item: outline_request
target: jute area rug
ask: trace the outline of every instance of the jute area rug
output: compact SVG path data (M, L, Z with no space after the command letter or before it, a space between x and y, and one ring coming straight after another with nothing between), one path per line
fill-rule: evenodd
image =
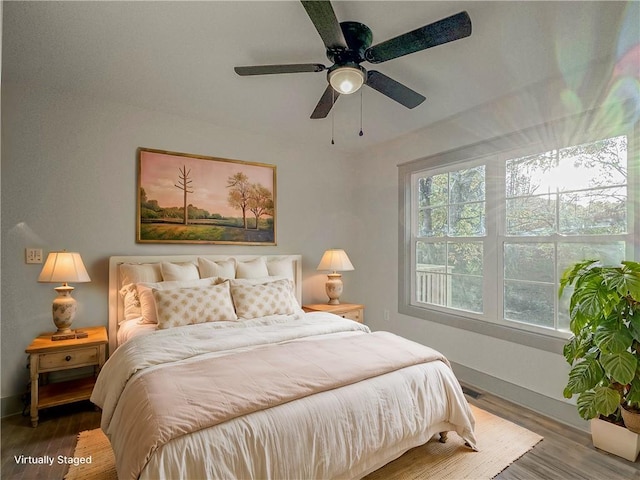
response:
M365 480L385 480L392 479L409 480L426 479L477 480L493 478L541 441L543 437L471 405L476 421L476 436L480 452L475 452L464 446L464 441L454 432L449 433L448 443L441 444L434 438L424 445L412 449L399 458L367 476ZM92 464L72 465L64 480L117 480L113 454L109 442L100 429L80 432L74 456L79 457L92 457Z

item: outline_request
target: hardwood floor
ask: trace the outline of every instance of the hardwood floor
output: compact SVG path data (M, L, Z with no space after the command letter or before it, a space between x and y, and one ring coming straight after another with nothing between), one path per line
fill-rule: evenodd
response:
M2 457L0 475L1 480L63 479L68 470L68 465L58 463L57 458L60 455L67 457L72 456L75 448L77 435L80 431L99 428L101 412L95 410L91 402L85 401L42 410L39 412L40 420L37 428L32 428L29 416L15 415L1 419L1 453ZM49 456L54 458L53 465L37 465L17 462L15 458L21 455L35 457Z
M640 480L640 462L633 463L612 455L596 450L591 444L590 436L487 393L480 392L478 397L467 396L469 402L485 410L518 424L543 436L543 441L497 476L496 480L563 480L567 479L584 480ZM62 479L68 470L68 466L57 462L58 455L72 456L76 442L76 436L80 431L99 428L100 413L94 410L89 401L52 408L41 411L39 427L32 429L29 418L19 415L3 418L1 422L1 476L2 480L15 479ZM53 466L16 463L15 457L21 455L35 457L49 456L54 458Z

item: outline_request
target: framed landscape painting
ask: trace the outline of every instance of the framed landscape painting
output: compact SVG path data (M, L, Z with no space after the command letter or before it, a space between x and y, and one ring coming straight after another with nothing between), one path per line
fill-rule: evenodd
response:
M276 166L273 165L143 148L138 148L137 243L196 243L217 244L276 245Z

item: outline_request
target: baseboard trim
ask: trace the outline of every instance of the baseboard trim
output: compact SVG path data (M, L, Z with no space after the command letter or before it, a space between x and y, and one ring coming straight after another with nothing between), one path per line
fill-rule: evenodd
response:
M22 395L15 395L13 396L4 397L0 399L0 413L1 417L5 417L23 413L22 412L24 407L22 397Z
M536 392L497 378L465 366L452 362L452 367L459 381L473 388L480 389L509 401L525 407L537 413L545 416L564 424L588 433L590 432L589 423L580 418L575 406L540 394Z

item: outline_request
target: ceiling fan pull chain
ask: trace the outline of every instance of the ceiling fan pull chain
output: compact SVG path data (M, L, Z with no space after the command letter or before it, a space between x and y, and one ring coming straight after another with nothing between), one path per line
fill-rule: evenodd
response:
M362 122L363 124L363 94L361 89L360 92L360 127L359 136L362 137L363 135Z
M331 131L332 129L331 136L331 144L334 145L334 109L333 107L335 103L335 90L332 89L332 100L331 119Z

